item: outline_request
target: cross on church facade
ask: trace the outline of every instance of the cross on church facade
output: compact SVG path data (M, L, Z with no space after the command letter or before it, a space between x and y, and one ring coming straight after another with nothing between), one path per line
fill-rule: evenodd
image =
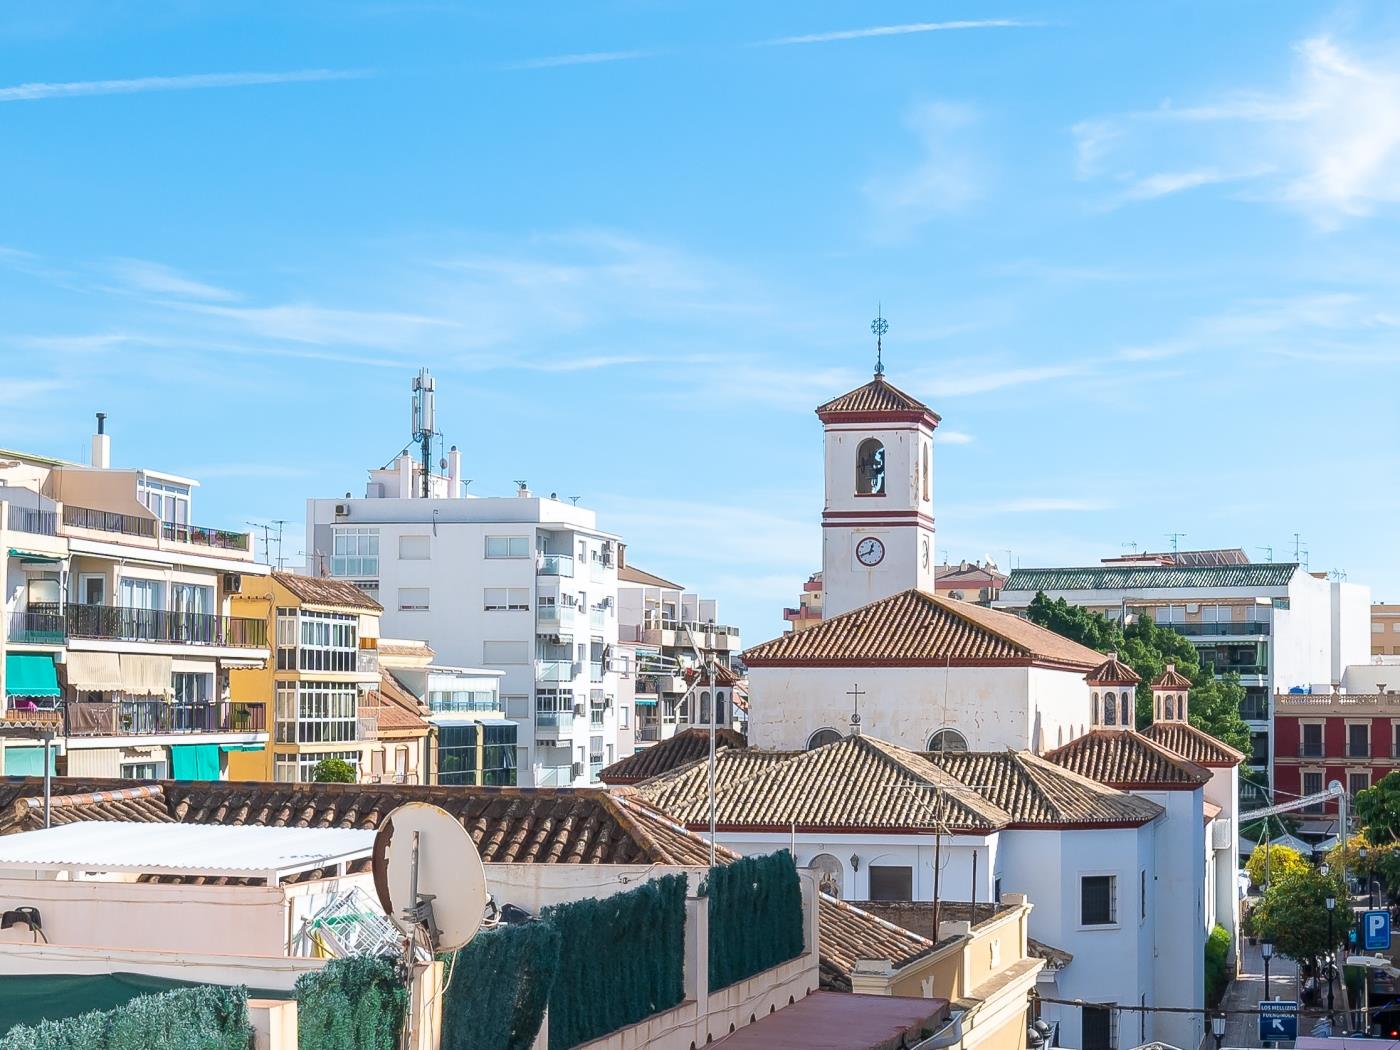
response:
M853 713L851 719L852 735L858 735L860 731L861 717L859 711L859 702L861 696L866 695L866 691L860 689L859 684L855 683L852 689L846 693L853 698Z

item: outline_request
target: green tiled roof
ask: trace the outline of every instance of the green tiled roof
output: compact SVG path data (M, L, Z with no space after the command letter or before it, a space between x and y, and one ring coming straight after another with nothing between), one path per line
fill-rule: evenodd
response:
M1297 563L1252 563L1240 565L1214 566L1098 566L1063 568L1019 568L1012 571L1002 592L1014 592L1155 589L1228 588L1266 589L1286 587L1299 567Z

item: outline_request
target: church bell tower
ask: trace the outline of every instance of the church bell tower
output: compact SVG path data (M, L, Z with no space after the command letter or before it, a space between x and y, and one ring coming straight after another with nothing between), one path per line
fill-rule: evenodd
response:
M820 406L816 412L824 427L825 495L823 518L823 614L825 619L911 588L934 592L936 555L932 492L933 433L941 419L936 413L886 380L882 359L882 337L888 325L881 317L871 326L877 337L877 365L872 381Z

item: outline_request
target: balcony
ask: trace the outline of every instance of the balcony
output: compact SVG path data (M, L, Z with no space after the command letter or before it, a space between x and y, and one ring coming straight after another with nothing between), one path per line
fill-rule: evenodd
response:
M550 634L567 633L573 629L576 618L576 607L568 605L550 604L540 604L537 608L537 630L541 633Z
M250 548L250 534L170 522L162 522L162 539L183 543L220 549L247 552Z
M1267 698L1257 698L1247 697L1240 703L1240 717L1246 721L1268 721L1269 717Z
M1261 637L1270 635L1271 626L1270 622L1234 622L1216 623L1188 622L1161 624L1186 637Z
M574 574L574 558L569 555L557 555L543 554L537 556L537 574L541 576L573 578Z
M357 673L368 675L379 675L380 667L378 649L357 649L356 666Z
M537 736L548 739L555 739L566 736L571 736L573 732L575 715L572 709L565 711L537 711L535 721Z
M67 634L71 638L257 648L267 648L267 626L265 620L209 614L99 605L69 604L65 611Z
M653 696L659 694L659 680L657 676L653 675L640 675L635 680L634 695L648 695Z
M1213 661L1206 661L1209 665L1212 672L1215 676L1223 676L1233 672L1243 677L1248 676L1266 676L1268 672L1267 666L1262 664L1217 664Z
M65 504L63 508L63 522L64 526L155 539L158 521L153 517L144 517Z
M646 724L637 724L635 731L635 740L640 743L644 742L649 743L658 742L661 738L661 725L653 723Z
M431 713L493 713L502 711L502 702L494 694L487 698L478 698L467 696L429 699L429 709Z
M604 681L605 666L603 662L599 661L589 663L590 681L594 683L599 683Z
M7 639L13 644L62 645L66 637L66 626L64 614L56 603L45 603L41 605L36 603L23 610L9 615Z
M1322 742L1314 742L1304 741L1299 746L1298 754L1300 758L1322 758L1324 755L1324 746Z
M66 702L63 706L65 733L75 737L141 736L210 733L259 733L267 731L266 704L261 702L207 701L188 703L174 703L156 699L128 700L90 703Z
M1371 758L1371 750L1368 742L1361 745L1355 745L1349 742L1345 749L1345 757L1350 758Z
M569 660L536 660L536 681L547 683L559 683L572 682L577 676L579 672L579 665Z
M557 766L535 766L534 781L536 787L544 788L549 787L570 787L573 782L573 771L571 763Z
M57 513L53 511L45 511L9 505L8 526L11 530L37 535L50 536L57 536Z

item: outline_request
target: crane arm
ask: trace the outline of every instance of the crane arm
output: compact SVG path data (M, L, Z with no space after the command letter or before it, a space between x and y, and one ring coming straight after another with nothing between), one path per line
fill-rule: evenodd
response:
M1239 814L1238 820L1242 823L1308 807L1342 796L1345 792L1340 783L1335 781L1322 791L1295 799Z

